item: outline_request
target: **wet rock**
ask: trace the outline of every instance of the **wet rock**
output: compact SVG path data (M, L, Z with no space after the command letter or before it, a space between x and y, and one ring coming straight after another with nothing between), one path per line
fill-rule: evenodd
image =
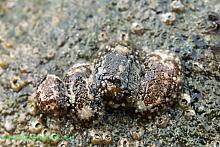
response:
M124 11L120 11L116 0L110 1L99 1L89 0L85 2L80 0L66 1L55 1L52 3L47 1L9 2L1 1L1 10L0 36L6 40L10 38L15 44L5 44L1 39L0 52L10 57L7 61L7 68L0 69L1 74L0 83L0 96L2 109L0 119L3 120L8 113L18 116L26 110L26 101L19 100L34 92L31 84L19 93L13 92L10 88L8 75L13 75L15 74L23 79L27 73L27 78L36 79L36 76L41 76L50 73L61 76L66 69L76 63L79 58L83 58L90 61L97 58L96 53L99 47L95 48L96 41L88 42L93 37L88 34L94 34L96 40L96 32L104 30L102 24L104 24L109 36L114 35L119 29L124 30L130 30L132 22L141 22L149 31L140 37L133 33L131 37L138 50L152 51L162 48L172 50L178 47L177 54L181 59L184 75L185 73L183 87L190 91L192 107L196 112L196 119L186 120L182 111L173 107L169 108L170 120L170 126L163 128L156 127L156 122L152 120L146 121L142 118L138 117L136 113L129 113L135 109L125 111L108 109L105 118L100 121L100 125L92 125L92 128L101 128L100 130L108 128L113 132L121 132L113 135L113 142L110 146L117 146L118 140L122 133L128 134L128 139L130 142L130 146L142 146L141 141L135 141L131 138L130 133L131 124L138 121L142 127L146 128L146 132L143 136L143 140L144 146L206 146L212 146L211 141L219 141L219 121L218 117L219 107L219 75L218 48L209 50L210 45L218 44L219 40L218 31L212 31L208 34L203 34L199 37L205 39L206 43L199 47L201 42L195 43L191 40L190 36L198 31L195 27L196 20L203 16L209 24L204 27L212 26L216 22L208 19L208 11L213 11L218 12L220 9L218 0L190 1L181 1L186 7L184 13L178 14L178 18L172 27L163 25L157 16L166 12L173 11L169 4L174 0L167 1L163 0L137 0L133 1L129 0L129 7ZM70 118L64 118L62 124L58 118L50 117L44 114L47 119L47 127L54 129L54 132L58 133L73 135L77 134L76 139L71 140L69 145L78 146L91 146L87 136L81 132L87 131L87 129L73 122ZM54 146L50 142L34 141L12 141L8 140L0 143L6 146L46 146ZM18 124L13 133L22 135L32 136L41 135L30 132L24 124ZM47 49L56 49L56 57L45 65L41 60L47 55ZM16 36L17 31L16 26L25 21L29 23L25 33L17 33L21 36ZM194 102L194 97L191 92L194 88L200 91L202 97L196 102ZM21 73L18 68L20 64L26 64L30 69L26 72ZM17 44L23 44L25 43L29 44L29 48L18 47ZM202 63L203 69L200 69L195 72L194 67ZM0 125L0 132L5 132L4 121ZM204 56L199 59L196 56L200 54ZM168 112L160 111L167 116ZM8 3L15 3L9 7ZM92 49L97 49L93 52L89 51ZM37 116L27 115L32 118ZM64 34L58 30L64 30ZM145 14L145 17L143 12L151 12ZM209 48L204 48L207 44Z

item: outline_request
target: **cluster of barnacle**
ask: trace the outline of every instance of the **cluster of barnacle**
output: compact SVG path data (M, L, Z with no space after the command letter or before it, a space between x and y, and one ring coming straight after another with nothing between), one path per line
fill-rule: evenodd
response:
M117 142L117 144L119 147L130 146L132 144L134 144L134 146L143 146L143 136L145 131L144 128L137 125L136 125L131 128L130 132L132 139L130 138L125 134L121 134L119 138L115 140L113 140L114 137L110 131L106 131L102 130L103 131L93 129L89 131L89 139L91 140L91 144L96 145L104 145L106 146Z
M140 56L132 47L130 43L122 42L117 42L105 46L98 56L97 60L92 64L81 64L75 65L68 71L63 80L54 75L48 75L41 83L38 87L33 97L37 102L37 108L43 113L50 114L54 116L66 116L80 122L85 122L89 120L97 120L103 116L105 105L115 109L120 108L128 108L141 115L146 118L150 117L153 114L158 114L159 110L166 110L175 99L177 92L180 87L181 77L181 69L179 61L170 53L162 51L153 52L143 57Z
M38 116L40 117L32 118L33 119L29 122L31 123L28 125L30 132L36 134L34 135L39 135L39 137L52 137L48 139L45 139L47 138L41 140L41 143L45 143L49 144L48 143L52 145L57 145L58 143L60 144L64 144L65 141L62 141L62 139L57 137L61 135L61 133L56 131L57 130L53 128L49 128L47 125L46 120L43 116L43 115Z
M91 139L91 144L98 145L107 145L112 144L112 136L110 132L108 131L103 131L91 130L89 133L90 141Z

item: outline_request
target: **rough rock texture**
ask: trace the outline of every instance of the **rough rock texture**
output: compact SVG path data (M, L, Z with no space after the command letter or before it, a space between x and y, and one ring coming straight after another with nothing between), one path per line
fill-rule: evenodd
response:
M90 0L83 1L75 0L47 0L43 1L37 0L23 1L19 0L15 1L10 1L2 0L0 5L0 104L0 135L25 135L32 136L41 135L43 130L47 129L47 134L52 135L68 135L72 136L78 134L75 139L67 140L69 146L89 146L91 142L88 128L84 128L73 124L69 119L55 119L37 113L33 116L31 112L27 111L29 107L28 97L33 93L40 80L48 74L54 74L62 78L64 72L77 62L81 62L90 61L97 58L97 53L103 44L103 41L99 40L100 34L104 33L105 38L116 38L118 33L125 31L131 31L131 39L136 48L149 53L150 52L160 49L168 50L175 53L179 58L182 64L182 69L184 73L183 86L183 95L188 95L189 103L182 110L182 106L176 106L161 117L156 117L155 120L142 120L133 113L109 111L99 123L91 127L104 132L110 131L112 135L112 146L123 143L124 139L130 144L165 146L206 146L217 145L220 137L220 113L220 78L219 29L217 20L210 19L210 12L214 12L219 14L220 7L219 0L181 0L185 10L177 13L173 11L172 0L151 0L147 1L141 0L98 1ZM1 145L5 146L20 145L55 145L65 143L62 141L40 141L26 140L20 141L0 140ZM140 142L135 141L132 137L130 131L137 124L146 129ZM175 21L172 25L168 25L161 21L160 15L170 12L175 13ZM135 22L141 23L144 28L144 32L137 35L132 26ZM34 126L38 133L32 132L33 123L41 118L45 122ZM13 84L25 83L17 92L11 88ZM10 83L11 79L19 79L19 83L15 81ZM181 95L178 99L182 100Z

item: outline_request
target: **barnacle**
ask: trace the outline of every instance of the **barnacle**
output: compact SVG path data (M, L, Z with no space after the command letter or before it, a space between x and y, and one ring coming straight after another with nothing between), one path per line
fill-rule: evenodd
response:
M52 133L52 130L48 128L45 128L41 130L40 135L40 136L45 137L51 137ZM41 141L41 142L46 143L48 143L52 141L49 139L44 139L42 140Z
M187 109L189 110L186 110L184 114L186 119L190 120L196 115L195 110L191 109Z
M58 141L61 141L61 138L58 136L60 135L54 132L51 132L51 136L50 134L51 139L50 143L54 145L56 145L60 142Z
M133 146L138 147L144 147L145 145L143 140L141 141L135 140L135 143L134 141ZM152 147L153 147L153 146L152 145Z
M134 22L132 25L131 29L133 30L131 31L140 36L142 36L144 34L145 30L144 26L140 23L138 22Z
M134 126L132 127L130 133L131 131L131 137L132 135L133 139L138 140L140 141L145 131L143 127L138 126Z
M42 131L45 126L45 120L44 119L40 117L40 118L37 119L32 121L30 126L30 130L35 133L38 133Z
M118 142L118 147L130 147L131 145L131 144L128 138L120 138L120 140Z
M29 97L28 98L29 102L28 100L28 111L31 115L35 116L38 112L37 109L38 111L37 106L37 99L35 97L31 96Z
M132 49L130 46L126 46L125 44L116 43L106 47L107 51L103 53L95 65L95 77L96 85L103 99L109 101L109 104L115 104L125 102L126 98L131 96L136 93L137 93L140 69L138 62L132 54Z
M161 17L161 21L167 25L173 25L176 20L176 14L172 12L168 12L168 13L161 14L160 19Z
M60 147L66 147L70 146L68 141L62 140L64 141L60 141L57 146Z
M103 139L103 144L107 145L112 144L112 140L113 142L111 134L109 131L105 131L107 132L104 132L102 137Z
M65 85L66 89L66 94L69 99L69 102L71 106L71 115L77 119L75 120L81 120L79 121L85 120L89 120L93 118L98 118L103 115L102 114L103 106L101 99L96 95L95 94L96 90L93 87L91 75L92 72L89 64L76 64L69 70L64 78Z
M26 85L25 81L21 80L21 78L16 76L14 76L10 81L10 85L13 90L13 91L18 92Z
M181 69L180 64L179 64L177 59L175 59L172 55L165 52L161 53L162 52L154 52L146 57L144 62L144 66L143 73L141 81L140 88L137 99L137 109L136 111L140 112L145 115L148 114L155 112L160 109L162 108L166 108L170 103L174 102L177 92L177 91L180 87L181 77Z
M51 135L50 132L51 134L50 130L49 130L46 128L45 128L41 130L41 136L50 136Z
M102 32L98 35L98 40L101 42L107 42L108 40L108 36L107 32L104 31Z
M169 119L164 115L161 116L156 119L156 123L157 127L163 128L167 127L168 123L169 123Z
M201 19L198 23L198 28L202 30L202 32L200 33L207 34L220 34L220 15L216 12L210 11L212 12L208 12L206 16L202 18Z
M47 76L38 87L36 92L33 97L37 99L38 103L37 102L38 107L42 113L50 114L54 116L61 116L61 115L66 113L69 106L68 101L65 94L65 88L64 84L60 78L54 75L47 75ZM63 111L60 111L61 110Z
M212 141L208 144L206 145L212 147L216 147L220 146L220 140L214 140Z
M173 1L172 1L170 5L172 9L172 11L176 12L180 12L183 11L185 6L183 4L180 0L175 0Z
M112 137L110 132L108 131L104 131L94 130L94 129L89 132L89 133L91 144L96 145L107 145L112 144Z
M103 132L102 131L92 130L91 130L89 134L90 134L91 142L93 145L102 145L103 144L103 140L102 135L103 137Z
M189 94L183 93L185 94L182 94L181 98L179 100L179 104L182 109L186 109L190 107L191 102L191 98Z

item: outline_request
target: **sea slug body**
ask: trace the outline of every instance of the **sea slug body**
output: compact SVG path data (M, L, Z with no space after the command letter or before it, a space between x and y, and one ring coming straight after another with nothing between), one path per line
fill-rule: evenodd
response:
M60 116L64 115L76 122L98 122L99 119L102 118L105 112L105 106L109 106L114 109L127 108L132 111L140 114L145 118L150 118L153 116L158 116L161 112L165 112L176 101L178 93L181 88L181 78L182 80L181 65L177 57L167 51L158 50L147 54L143 52L142 54L143 58L140 57L136 50L132 48L131 44L126 42L114 42L114 43L106 45L93 63L75 64L69 69L62 80L58 77L54 75L48 75L38 87L34 97L37 99L38 107L42 113L52 114L54 116Z

